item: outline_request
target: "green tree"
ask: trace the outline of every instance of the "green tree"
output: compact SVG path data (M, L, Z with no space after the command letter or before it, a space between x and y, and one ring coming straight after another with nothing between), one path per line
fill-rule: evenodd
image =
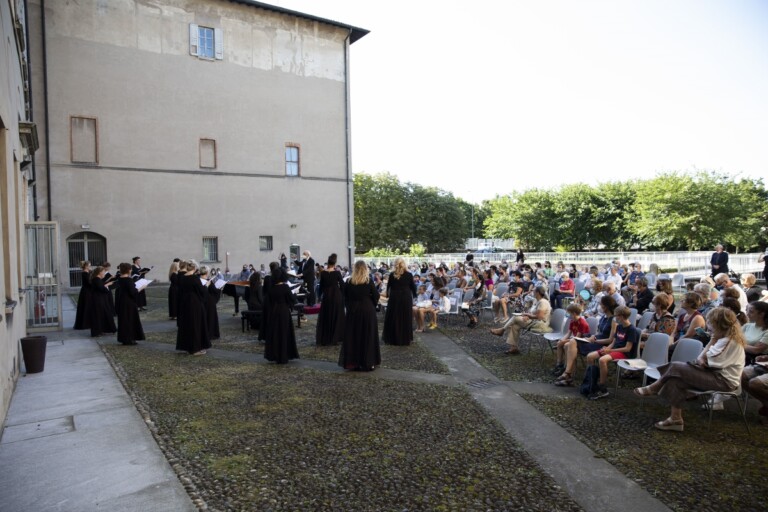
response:
M560 242L561 236L556 220L557 212L555 208L555 193L549 190L537 189L531 189L521 193L517 192L507 196L498 196L490 202L491 214L485 221L485 235L494 238L514 238L517 245L528 250L549 250Z

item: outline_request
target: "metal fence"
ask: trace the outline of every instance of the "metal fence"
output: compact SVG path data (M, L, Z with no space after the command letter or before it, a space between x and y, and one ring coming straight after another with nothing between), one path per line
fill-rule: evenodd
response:
M579 267L594 264L601 266L618 259L623 264L637 262L641 263L645 272L653 262L663 271L673 273L679 272L691 278L701 277L711 273L710 263L712 252L702 251L695 252L675 251L665 252L650 251L648 252L570 252L566 253L548 252L526 253L526 259L528 263L549 261L553 263L561 261L566 265L575 264ZM758 279L763 279L762 271L765 265L757 261L761 253L729 254L729 268L738 273L754 273ZM450 267L457 262L465 262L466 253L446 253L444 254L432 254L421 257L404 257L407 263L432 262L438 264L442 262ZM516 258L516 252L506 253L474 253L475 261L488 260L495 264L503 261L514 262ZM361 259L369 263L384 262L391 266L396 256L376 257L357 256L356 259Z
M62 319L58 277L58 224L54 222L33 222L25 224L26 256L27 260L26 265L25 286L27 310L27 329L60 327Z

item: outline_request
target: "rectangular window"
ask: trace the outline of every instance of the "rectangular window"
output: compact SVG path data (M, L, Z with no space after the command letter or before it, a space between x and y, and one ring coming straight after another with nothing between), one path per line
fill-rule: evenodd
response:
M190 48L190 54L205 59L223 60L223 31L219 28L213 28L200 26L196 24L190 24L189 28Z
M218 237L203 237L203 256L202 261L207 262L218 262Z
M213 28L199 26L198 29L198 39L199 49L198 56L205 58L214 59L214 32Z
M70 157L72 163L79 163L98 164L98 132L97 119L88 117L70 116Z
M215 169L217 166L216 143L215 139L200 139L199 146L199 166L202 168L210 168Z
M290 143L286 144L285 151L285 168L286 176L300 176L299 155L299 145Z
M273 240L272 236L260 236L259 239L259 247L261 251L271 251L273 248Z

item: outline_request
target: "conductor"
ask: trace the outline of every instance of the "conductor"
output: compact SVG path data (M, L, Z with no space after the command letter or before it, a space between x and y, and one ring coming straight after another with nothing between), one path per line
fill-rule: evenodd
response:
M302 253L303 259L295 262L297 266L297 276L303 280L307 289L307 295L306 304L309 306L314 305L316 301L315 294L315 261L312 259L310 251L306 250Z

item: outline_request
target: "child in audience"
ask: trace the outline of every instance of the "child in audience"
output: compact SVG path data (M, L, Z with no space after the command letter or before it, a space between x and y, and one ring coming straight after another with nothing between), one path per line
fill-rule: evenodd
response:
M588 364L598 364L600 369L600 374L598 384L598 390L587 398L595 400L609 396L606 384L608 371L608 362L613 360L626 359L630 358L636 351L639 339L639 332L636 328L629 320L631 313L630 309L625 306L620 306L614 311L615 319L615 328L613 332L613 336L610 344L602 349L590 353L587 357Z
M554 371L555 376L561 374L565 369L565 365L564 358L565 354L564 349L565 345L574 338L579 337L585 337L589 335L589 326L585 319L581 316L582 310L581 306L575 303L571 303L565 310L571 318L568 332L557 342L557 362Z
M447 288L442 288L438 291L439 295L438 299L433 299L432 309L426 312L428 320L430 313L433 319L429 326L430 329L435 329L437 326L437 322L438 314L442 313L446 314L450 312L451 306L450 300L448 297L448 292Z
M424 320L426 312L431 309L432 303L430 295L427 292L427 285L420 285L418 288L418 293L415 304L413 307L413 314L417 324L417 328L415 332L420 333L424 331Z

